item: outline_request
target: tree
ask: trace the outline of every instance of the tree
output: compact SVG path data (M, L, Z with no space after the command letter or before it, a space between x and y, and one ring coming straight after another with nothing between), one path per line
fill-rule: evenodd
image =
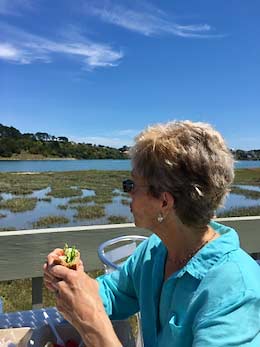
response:
M20 131L13 127L3 126L5 125L0 124L0 137L5 138L10 138L8 137L14 138L18 138L22 137L22 133L21 135Z
M35 135L36 139L42 141L50 141L52 138L52 136L47 133L41 132L37 132Z
M58 136L58 141L63 142L68 142L69 141L67 137L61 136L59 138Z

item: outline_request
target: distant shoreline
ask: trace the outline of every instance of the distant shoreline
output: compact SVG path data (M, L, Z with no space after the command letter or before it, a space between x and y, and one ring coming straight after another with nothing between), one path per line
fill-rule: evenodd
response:
M0 161L27 161L25 160L31 161L35 160L36 161L42 160L47 161L54 160L52 161L59 160L83 160L81 159L71 158L49 157L30 158L22 158L16 157L14 158L10 157L12 158L7 157L9 158L0 157Z
M45 161L55 161L60 160L58 161L75 160L103 160L101 159L108 160L127 160L130 158L119 158L121 159L115 158L117 159L111 158L94 158L82 159L70 157L46 157L36 156L26 157L20 156L22 157L16 156L14 157L0 157L0 161ZM253 161L255 162L260 161L259 159L242 159L238 160L235 160L235 162L246 161Z

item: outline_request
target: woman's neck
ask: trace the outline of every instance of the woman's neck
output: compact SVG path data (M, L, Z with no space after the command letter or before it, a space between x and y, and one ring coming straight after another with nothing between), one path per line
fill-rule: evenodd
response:
M181 222L174 220L164 223L164 225L161 225L160 229L157 234L161 239L165 245L168 251L167 261L174 263L177 267L181 268L183 266L206 244L219 236L210 226L206 226L203 230L196 230L193 228L188 227L184 225Z

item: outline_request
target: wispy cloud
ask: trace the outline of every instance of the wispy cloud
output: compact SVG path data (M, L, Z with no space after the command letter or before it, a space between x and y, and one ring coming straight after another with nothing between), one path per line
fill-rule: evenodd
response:
M138 8L128 8L124 5L115 4L114 2L110 1L103 2L89 1L85 6L86 13L99 17L105 22L110 23L141 34L147 36L153 36L167 34L183 37L191 37L198 38L215 37L221 35L215 35L212 33L213 29L209 24L194 24L180 25L170 18L170 16L161 10L144 2L138 5Z
M131 146L133 144L133 140L136 135L140 132L139 130L131 129L124 129L120 130L111 131L109 136L101 134L98 136L87 135L85 136L68 136L69 139L78 143L90 143L98 145L102 145L114 147L118 148L127 145Z
M123 56L122 51L116 51L109 44L96 43L87 39L82 36L78 36L78 41L67 40L50 40L27 32L6 24L0 22L0 59L21 64L30 64L37 61L44 63L49 63L55 59L55 55L60 54L72 57L77 58L84 67L84 68L89 70L99 67L108 67L117 66Z
M27 11L28 9L30 10L33 8L31 0L0 0L0 14L5 15L20 15L22 10L26 9Z
M74 141L78 143L89 143L98 145L102 145L117 148L119 148L125 145L129 145L133 143L129 141L124 140L126 139L110 136L111 137L105 136L90 136L82 137L72 136L71 135L70 140Z
M134 129L122 129L124 130L119 130L116 132L118 136L123 136L134 137L142 130Z

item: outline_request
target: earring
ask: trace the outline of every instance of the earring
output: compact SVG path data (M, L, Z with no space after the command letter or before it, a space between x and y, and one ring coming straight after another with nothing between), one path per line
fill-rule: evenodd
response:
M161 214L163 213L159 213L158 218L157 216L157 221L160 223L162 223L164 219L163 215Z

